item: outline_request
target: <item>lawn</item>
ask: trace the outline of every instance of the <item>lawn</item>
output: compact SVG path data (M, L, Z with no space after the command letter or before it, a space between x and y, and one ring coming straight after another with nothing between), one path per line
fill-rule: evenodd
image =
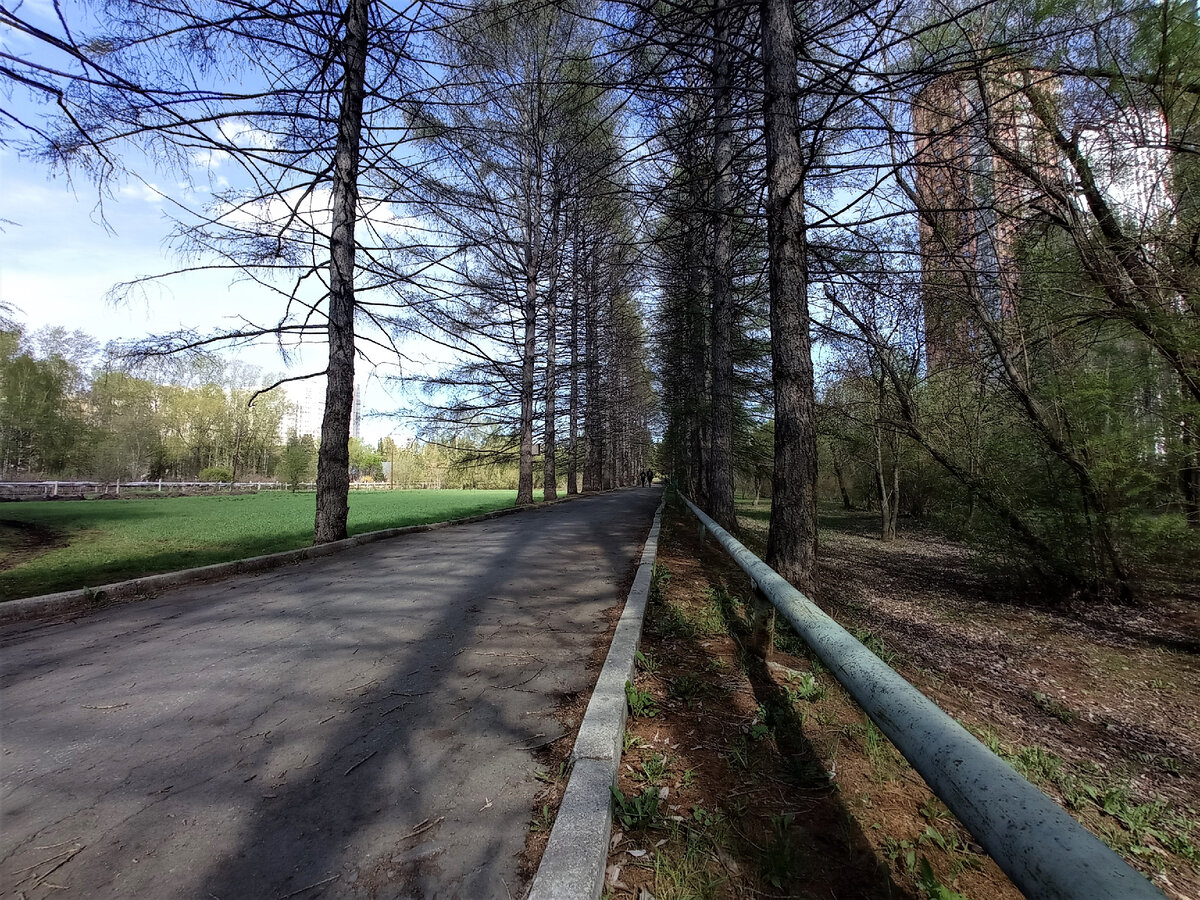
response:
M314 493L265 493L223 497L31 502L9 503L0 507L0 601L82 587L101 585L136 576L176 570L303 547L312 542L315 501ZM349 534L462 518L513 505L515 490L422 490L350 494Z

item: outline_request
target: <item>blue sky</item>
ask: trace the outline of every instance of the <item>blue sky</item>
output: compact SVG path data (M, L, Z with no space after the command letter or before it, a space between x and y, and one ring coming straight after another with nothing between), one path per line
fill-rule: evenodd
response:
M99 189L85 176L69 177L17 152L26 135L6 122L0 134L0 300L15 308L17 321L30 330L52 325L83 330L101 341L128 340L190 328L208 332L237 325L240 316L268 325L277 322L283 306L275 293L229 272L198 272L148 285L126 302L114 305L106 296L117 283L173 271L184 263L167 241L174 225L169 215L175 199L193 211L207 207L210 188L239 182L230 160L200 153L192 157L188 172L168 171L151 163L133 147L124 148L121 162L135 174ZM269 345L225 351L268 372L303 373L324 368L325 344L312 344L284 363L275 347ZM397 409L403 402L396 389L386 390L382 379L399 374L395 366L383 366L372 378L370 366L360 362L358 380L364 389L364 412ZM18 89L0 98L0 106L31 122L41 122L48 112L43 95ZM50 58L46 49L10 29L0 29L0 42L9 53L67 69L73 64ZM50 32L60 31L47 0L26 0L18 11ZM371 441L391 432L408 433L402 422L366 417L362 435ZM257 136L247 131L235 136L253 146ZM65 7L67 15L81 14L80 8ZM239 129L235 120L222 128Z
M238 281L228 272L195 272L146 287L137 298L116 305L105 298L112 287L120 282L177 269L181 261L166 242L173 224L163 211L168 202L148 184L170 197L196 193L170 174L150 173L145 183L131 181L109 189L103 199L91 182L52 176L42 165L0 148L0 250L0 299L17 309L17 319L29 330L51 325L83 330L101 341L124 340L186 328L206 330L235 325L241 315L271 322L279 313L279 300L260 286ZM288 370L272 346L241 348L228 353L268 371L302 372L323 367L324 345L314 345L293 358ZM365 412L395 409L403 400L360 365ZM367 417L363 424L363 437L373 441L397 428L398 422ZM397 374L386 366L376 376ZM97 205L103 200L103 221Z

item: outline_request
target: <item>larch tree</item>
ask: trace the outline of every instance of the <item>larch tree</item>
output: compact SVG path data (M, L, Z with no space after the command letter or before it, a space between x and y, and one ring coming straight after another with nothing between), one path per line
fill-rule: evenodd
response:
M359 333L356 320L381 327L377 309L359 295L377 256L390 247L382 232L389 217L361 196L363 171L372 171L382 158L399 154L406 136L394 128L407 93L405 66L410 41L422 27L420 2L396 9L364 0L337 3L133 2L96 8L92 31L79 35L60 17L56 31L6 8L2 21L28 38L39 52L11 61L5 77L51 102L60 115L33 124L9 115L25 132L24 150L44 156L51 165L88 172L103 183L165 165L190 176L197 161L225 162L237 171L232 187L214 194L211 206L193 209L177 202L175 242L189 264L162 277L182 277L201 269L225 270L251 279L279 298L282 310L276 323L245 321L235 329L170 334L138 343L132 351L143 356L167 355L264 340L275 340L285 354L314 339L328 344L325 369L279 382L324 375L327 379L325 416L321 432L315 541L345 538L348 504L348 451L355 359L369 346L394 355L396 347L390 329L376 326L373 337ZM117 299L142 288L150 278L115 287Z

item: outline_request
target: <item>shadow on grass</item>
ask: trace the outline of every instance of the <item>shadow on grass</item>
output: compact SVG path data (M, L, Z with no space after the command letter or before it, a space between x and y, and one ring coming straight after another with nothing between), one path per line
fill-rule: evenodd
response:
M911 894L894 882L888 865L879 858L854 817L848 811L805 730L805 724L788 699L786 691L774 681L765 662L743 652L743 665L752 693L763 711L779 754L779 762L757 750L753 754L752 768L755 778L786 783L787 806L776 811L760 806L741 819L741 826L753 831L757 824L756 841L744 836L731 848L742 870L758 872L774 896L839 896L863 898L911 898ZM701 544L689 514L676 503L672 508L672 525L669 536L682 553L699 561L703 579L714 586L734 581L744 593L749 587L741 573L713 543ZM651 632L670 640L672 660L706 660L714 653L702 636L688 626L677 606L653 595L647 624ZM721 620L740 646L747 631L746 623L734 610L727 597L721 604ZM730 770L719 777L737 780ZM730 722L723 731L734 734ZM760 746L751 740L746 748Z

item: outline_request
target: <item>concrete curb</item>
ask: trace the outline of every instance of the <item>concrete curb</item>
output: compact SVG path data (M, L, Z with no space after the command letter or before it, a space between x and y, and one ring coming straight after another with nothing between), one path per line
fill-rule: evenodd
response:
M573 500L610 492L604 491L568 496L527 506L506 508L478 515L441 522L387 529L355 535L344 540L221 563L136 578L110 584L0 602L0 626L58 616L68 616L95 611L121 603L147 599L169 589L218 580L236 575L258 573L330 555L370 543L395 537L484 521L531 510L538 510Z
M526 900L596 900L603 892L612 820L611 787L615 784L621 757L627 705L625 683L633 678L636 652L640 638L656 552L665 498L657 511L644 548L641 561L604 664L590 700L571 755L572 771L549 839Z

